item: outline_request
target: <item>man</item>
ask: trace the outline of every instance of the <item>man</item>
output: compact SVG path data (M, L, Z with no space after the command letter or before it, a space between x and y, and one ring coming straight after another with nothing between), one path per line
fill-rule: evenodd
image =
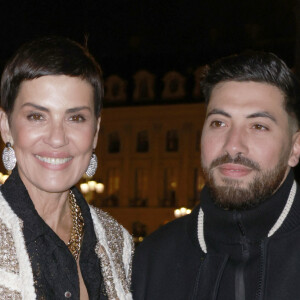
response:
M203 82L203 91L207 106L207 111L201 139L201 159L206 185L202 192L200 205L189 215L171 222L150 236L137 248L133 270L133 291L134 299L165 300L169 299L232 300L291 300L300 299L300 190L295 181L291 168L297 165L300 153L299 112L299 85L292 73L282 61L273 54L256 52L252 52L222 59L211 66Z

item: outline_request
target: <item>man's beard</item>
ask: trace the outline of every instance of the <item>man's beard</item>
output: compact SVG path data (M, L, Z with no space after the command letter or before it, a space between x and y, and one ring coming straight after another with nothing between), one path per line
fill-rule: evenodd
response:
M278 164L273 169L262 172L260 166L255 162L247 158L239 156L233 159L227 154L213 161L209 168L203 168L204 176L212 198L215 203L222 208L227 209L232 209L243 210L255 207L257 206L271 196L278 188L283 180L286 173L287 165L287 156L285 152L280 158ZM240 181L236 179L224 178L222 180L225 185L221 186L216 184L213 174L213 170L218 166L225 163L236 163L250 168L257 173L253 179L248 185L247 187L240 187Z

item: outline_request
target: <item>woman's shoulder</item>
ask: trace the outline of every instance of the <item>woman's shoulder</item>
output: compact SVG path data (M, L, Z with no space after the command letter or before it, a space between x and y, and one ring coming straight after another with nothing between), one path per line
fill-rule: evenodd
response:
M95 228L96 232L97 230L97 226L95 226L96 224L104 230L106 235L111 235L118 236L118 235L122 236L126 236L127 238L131 238L131 237L127 230L116 220L110 215L106 212L99 208L89 205L93 221Z
M131 276L131 269L133 249L133 244L132 239L128 231L113 218L109 214L98 208L90 206L90 210L98 243L96 249L96 253L100 258L103 276L106 283L107 293L110 295L118 294L120 299L132 299L130 294ZM115 277L110 274L116 274Z

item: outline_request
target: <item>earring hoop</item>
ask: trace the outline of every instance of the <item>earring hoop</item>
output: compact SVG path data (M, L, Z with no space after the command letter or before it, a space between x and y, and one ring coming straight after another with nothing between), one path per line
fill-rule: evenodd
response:
M6 170L9 171L13 170L15 168L16 164L16 159L15 152L10 142L7 142L2 154L2 158L3 164Z
M89 177L95 176L94 175L96 172L98 164L98 160L96 155L97 154L93 153L90 159L90 162L88 167L85 173L87 173L85 174Z

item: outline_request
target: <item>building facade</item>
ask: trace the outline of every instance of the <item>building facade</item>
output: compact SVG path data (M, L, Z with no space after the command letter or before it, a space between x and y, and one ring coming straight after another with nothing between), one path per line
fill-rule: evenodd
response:
M199 193L204 183L200 163L200 136L205 114L204 103L188 104L152 105L144 106L104 108L102 114L101 127L97 154L99 158L99 167L95 179L102 182L105 187L104 192L94 197L93 204L102 208L112 215L131 232L142 226L148 234L168 221L174 219L174 209L180 207L192 207L200 200Z

